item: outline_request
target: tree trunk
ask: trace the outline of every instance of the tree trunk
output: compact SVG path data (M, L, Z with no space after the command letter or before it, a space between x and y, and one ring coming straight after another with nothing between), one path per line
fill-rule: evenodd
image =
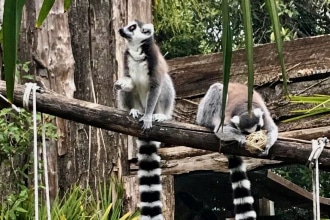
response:
M68 24L68 17L66 12L64 14L63 1L56 1L46 20L40 29L35 28L36 18L44 1L40 0L34 0L27 3L23 11L21 31L19 45L19 60L22 64L26 62L31 62L29 74L34 75L37 81L52 90L67 97L72 98L75 88L73 79L74 67L74 61L71 46L71 39ZM68 122L60 118L56 118L54 122L59 130L57 131L59 138L57 142L49 142L47 156L48 156L49 176L49 182L51 199L54 199L58 191L58 154L62 156L68 147L66 144L67 140L67 130Z

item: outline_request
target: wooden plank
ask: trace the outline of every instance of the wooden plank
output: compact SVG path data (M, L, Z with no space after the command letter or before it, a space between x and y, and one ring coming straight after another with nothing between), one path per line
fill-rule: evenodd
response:
M273 188L275 188L283 194L289 197L294 198L301 203L306 203L312 207L313 196L312 193L311 193L295 184L276 174L270 171L268 171L267 176L270 180L274 182L272 183L277 185ZM320 203L323 208L327 207L328 211L330 207L330 198L328 198L320 197ZM299 205L302 206L304 205Z
M178 97L185 98L204 94L208 87L213 83L217 81L222 81L222 65L223 61L221 52L215 54L190 56L168 60L170 72L176 87ZM293 80L303 77L312 75L316 73L321 74L330 70L330 35L324 35L315 37L303 38L291 41L284 42L284 54L286 67L288 70L289 79ZM279 63L275 47L275 44L265 44L254 47L254 51L255 85L260 86L279 81L281 72ZM241 49L233 52L231 74L231 80L236 82L245 83L247 80L247 71L245 54L245 50Z
M282 137L287 137L301 139L305 140L309 140L316 139L320 137L330 137L330 126L326 126L324 127L320 127L308 129L295 130L293 131L283 132L279 133L279 136Z
M263 172L252 172L248 173L249 178L251 181L252 189L258 196L267 198L275 202L276 206L285 208L290 207L299 207L312 210L313 206L312 202L313 198L312 193L309 192L297 185L274 173L270 171ZM328 214L328 211L330 207L330 198L320 197L321 212Z
M221 172L225 173L229 172L228 169L228 162L227 158L223 154L215 153L208 153L208 154L197 156L183 158L167 160L162 160L162 174L168 174L175 175L189 173L195 171L206 171ZM283 162L274 160L260 159L244 157L243 158L246 164L247 170L253 170L257 168L261 169L266 167L275 166L283 166ZM137 171L137 164L131 164L131 172L134 173ZM165 150L163 148L160 154L161 158L163 158L163 154ZM171 151L171 149L166 149L166 151ZM194 150L196 149L188 148ZM174 152L176 151L174 148Z

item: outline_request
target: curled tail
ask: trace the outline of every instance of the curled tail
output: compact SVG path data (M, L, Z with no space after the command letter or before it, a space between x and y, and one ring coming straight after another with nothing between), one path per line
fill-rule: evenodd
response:
M163 220L162 209L161 195L162 187L160 179L161 172L160 163L160 157L157 152L160 146L160 142L145 140L137 139L138 151L138 160L139 168L138 173L140 198L141 220Z
M230 171L230 177L232 185L233 193L233 199L235 214L235 220L256 220L256 213L253 207L254 200L251 194L250 187L251 184L246 174L246 167L241 157L235 156L228 156L228 160L229 164L228 167Z

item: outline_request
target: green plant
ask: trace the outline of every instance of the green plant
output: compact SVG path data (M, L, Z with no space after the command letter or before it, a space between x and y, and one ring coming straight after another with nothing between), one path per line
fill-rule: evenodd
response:
M112 179L112 180L99 185L98 191L99 195L99 198L93 195L92 191L89 187L83 188L77 185L72 186L72 188L67 191L62 198L56 197L52 205L51 214L52 219L59 220L78 220L82 219L95 220L137 220L138 212L129 212L125 214L122 213L123 195L123 186L118 180ZM33 197L34 199L33 189L24 188L18 195L12 194L7 197L0 206L0 220L14 219L29 220L34 219L34 208ZM40 219L47 219L46 209L45 204L41 201L39 205L40 209ZM114 202L114 191L116 194L116 199Z
M33 138L33 134L32 119L31 114L23 109L18 113L14 111L10 108L5 108L0 111L0 165L3 160L11 158L17 156L22 155L27 152L29 152ZM53 140L57 139L56 127L50 122L55 118L52 116L46 116L48 122L44 123L46 138ZM39 113L37 116L38 124L37 131L39 136L41 137L42 126L41 121L41 116Z
M16 65L15 80L15 82L20 83L22 82L22 78L27 79L33 80L33 76L28 74L30 66L30 62L28 61L29 62L22 63L18 62Z
M26 197L28 189L28 183L33 181L30 175L32 168L32 164L31 149L33 145L33 131L31 114L23 109L18 113L10 108L5 108L0 110L0 165L3 170L7 170L12 174L7 177L9 178L2 181L0 190L1 200L7 204L6 206L1 206L2 211L4 208L8 210L6 216L13 216L15 213L24 211L19 206ZM46 138L50 140L56 140L57 136L56 127L51 123L55 117L45 115L46 120L44 124L41 123L41 115L37 113L37 133L41 141L42 126L44 126ZM3 216L4 211L0 212ZM2 174L3 178L6 175ZM43 172L40 169L39 172Z
M300 119L307 117L312 116L323 114L329 114L330 112L330 96L328 95L316 95L312 96L305 96L307 97L301 96L291 96L289 97L291 102L293 103L300 104L309 104L314 106L312 108L304 109L300 109L292 111L294 113L298 114L298 116L295 116L286 120L284 120L284 122L288 122Z
M28 199L29 195L28 196L29 193L27 188L23 188L18 195L13 193L7 196L7 197L4 202L3 200L0 206L0 220L5 219L9 219L13 220L18 219L18 216L23 213L27 213L28 211L22 207L24 202Z

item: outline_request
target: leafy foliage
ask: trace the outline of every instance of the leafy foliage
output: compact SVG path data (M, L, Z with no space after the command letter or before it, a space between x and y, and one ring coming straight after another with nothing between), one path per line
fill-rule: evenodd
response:
M31 117L30 113L23 110L19 114L8 108L0 110L0 158L3 166L10 166L15 176L14 180L18 190L10 192L8 196L1 198L0 209L0 220L5 219L18 219L27 220L34 219L34 193L33 189L27 186L24 180L29 178L26 171L30 169L31 165L29 158L22 166L14 166L11 161L24 155L28 155L31 151L33 136L33 130ZM138 214L137 212L133 213L130 212L121 217L122 213L123 197L123 185L117 180L112 180L109 182L100 183L96 198L90 188L83 189L78 186L74 186L64 194L63 198L56 197L51 213L52 219L100 219L123 220L134 219ZM55 118L51 116L46 116L47 123L44 124L46 139L57 140L56 127L50 122ZM46 209L45 204L40 202L40 219L46 219ZM38 125L38 135L41 136L42 129L41 118L40 114L37 115ZM116 202L114 197L112 192L116 192Z
M66 192L63 198L61 200L58 196L53 203L51 213L52 219L67 220L84 219L93 220L97 220L99 219L104 220L108 219L113 220L137 220L138 212L129 212L121 216L122 214L123 195L122 184L117 180L111 180L110 182L101 184L99 186L99 200L94 196L91 189L89 188L84 189L76 185ZM30 220L34 219L34 208L33 189L25 188L24 187L18 195L14 194L9 195L6 199L0 206L0 220L14 219L26 220ZM46 208L44 203L40 203L40 219L47 219ZM117 199L114 203L112 193L116 192Z
M223 13L221 8L222 0L201 0L197 1L161 0L154 0L154 21L156 28L156 38L163 52L167 53L166 58L171 58L191 55L212 53L222 51L222 19ZM330 2L321 0L311 1L298 0L294 1L276 0L275 3L279 16L279 22L281 23L280 34L283 40L291 40L297 38L330 33L330 28L327 24L330 22L329 15ZM250 1L251 7L253 37L254 44L262 44L276 41L268 11L264 0ZM244 38L242 14L239 0L229 1L231 14L231 23L233 34L233 49L244 47Z
M22 108L20 113L15 112L10 108L5 108L0 111L0 166L9 171L11 174L8 181L3 180L2 182L0 191L1 199L9 193L7 199L13 212L20 211L15 209L15 207L20 207L20 203L26 199L26 195L27 183L31 181L32 177L29 176L30 170L32 170L32 159L31 155L33 135L32 118L29 112L27 112ZM57 140L56 127L50 122L55 118L51 116L46 116L46 123L43 125L45 129L45 133L47 140ZM37 130L38 136L41 137L42 129L42 125L40 122L40 113L37 116L38 121ZM8 213L9 216L13 214Z
M15 156L24 154L30 151L31 143L32 138L33 140L33 132L32 121L30 113L22 109L19 114L10 108L5 108L0 111L0 164L5 159L9 159ZM56 127L51 123L45 123L46 138L54 140L57 138L56 131ZM39 122L38 127L38 135L42 136L41 135L41 130L42 128L40 122L40 113L37 116ZM48 117L47 121L50 121L55 117L49 116Z

